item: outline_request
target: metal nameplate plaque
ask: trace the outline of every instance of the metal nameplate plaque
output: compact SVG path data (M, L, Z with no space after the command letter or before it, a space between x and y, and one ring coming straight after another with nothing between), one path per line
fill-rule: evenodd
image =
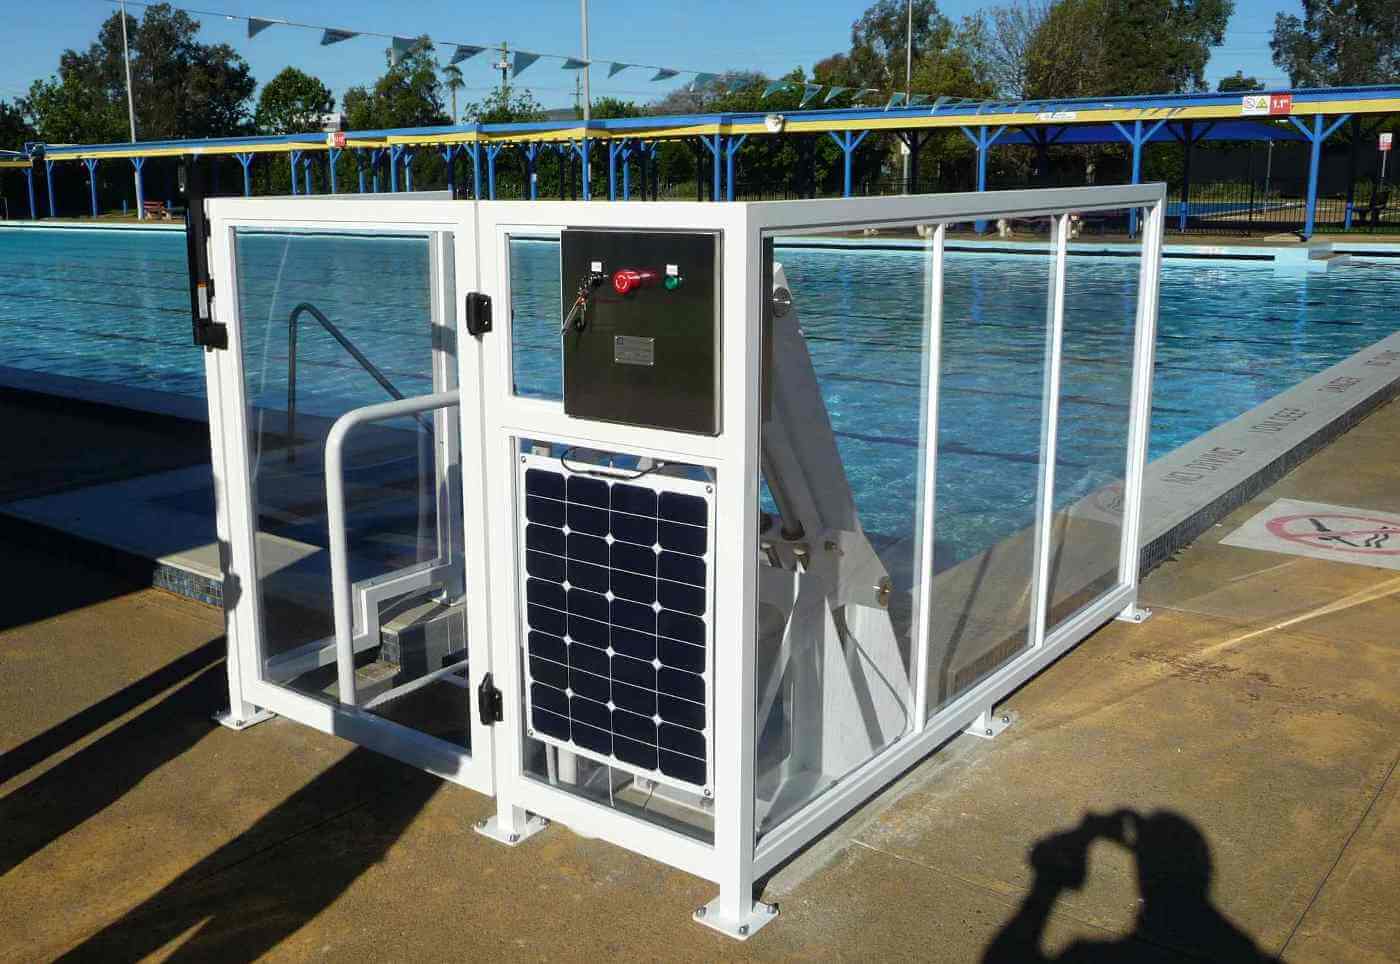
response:
M654 366L654 338L619 335L614 337L614 362L620 364Z

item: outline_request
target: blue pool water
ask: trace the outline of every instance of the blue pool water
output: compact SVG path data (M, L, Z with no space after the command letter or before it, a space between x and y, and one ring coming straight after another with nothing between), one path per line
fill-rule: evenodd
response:
M1393 332L1400 274L1393 265L1359 261L1325 275L1276 277L1271 267L1236 263L1168 261L1163 270L1150 455L1159 456ZM946 270L938 493L942 555L946 562L965 557L1029 523L1038 461L1048 260L1045 256L949 253ZM195 397L204 393L202 354L190 344L183 238L179 233L0 230L0 365ZM865 527L886 545L908 540L919 468L924 252L788 247L779 249ZM302 299L316 303L408 395L431 390L426 364L427 246L423 239L271 236L240 241L250 398L267 409L285 405L286 313ZM1074 257L1069 259L1057 502L1072 501L1121 476L1137 261L1129 258ZM521 239L512 249L518 392L558 397L558 245ZM329 416L385 397L382 390L311 324L300 333L298 399L301 411Z

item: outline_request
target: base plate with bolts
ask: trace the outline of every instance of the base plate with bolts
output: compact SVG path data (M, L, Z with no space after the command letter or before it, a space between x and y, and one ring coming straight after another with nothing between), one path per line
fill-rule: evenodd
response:
M987 711L981 713L964 729L964 733L984 739L993 739L1006 729L1011 724L1012 720L1008 714L1000 714Z
M548 827L549 819L532 814L527 817L524 832L506 831L499 824L497 816L493 815L489 818L477 821L473 828L475 832L508 846L516 846Z
M740 920L725 920L720 913L720 901L718 897L694 911L693 918L696 922L737 940L745 941L778 916L779 911L777 905L754 901L749 913Z
M1135 604L1120 612L1115 618L1117 621L1123 621L1135 624L1140 624L1144 623L1152 617L1152 610Z
M234 717L230 710L226 709L213 714L212 719L222 726L237 731L242 731L267 720L274 718L276 714L268 710L258 709L252 714L241 719Z

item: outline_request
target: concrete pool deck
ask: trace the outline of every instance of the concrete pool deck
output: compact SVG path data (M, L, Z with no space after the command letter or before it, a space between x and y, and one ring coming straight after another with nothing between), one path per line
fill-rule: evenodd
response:
M1400 715L1400 580L1388 569L1233 548L1220 540L1280 497L1400 513L1400 405L1392 401L1220 521L1146 580L1142 596L1158 615L1144 625L1109 624L1004 703L1016 723L994 742L959 737L765 884L783 916L744 946L692 925L688 913L712 895L711 885L557 826L513 851L469 831L491 809L487 799L282 719L237 734L211 724L207 713L223 698L222 621L217 610L74 561L57 545L18 545L3 535L0 662L6 669L0 728L0 960L178 958L217 959L662 959L1035 960L1085 940L1130 960L1249 959L1262 951L1288 960L1391 961L1400 942L1400 785L1395 776ZM1134 847L1111 842L1110 822L1084 818L1131 810Z

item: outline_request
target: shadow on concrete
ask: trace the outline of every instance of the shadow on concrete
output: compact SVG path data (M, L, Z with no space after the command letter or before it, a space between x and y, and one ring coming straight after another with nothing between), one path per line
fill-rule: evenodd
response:
M0 613L0 631L16 628L135 592L150 586L150 580L121 569L91 568L105 561L88 553L85 545L79 545L60 534L20 520L0 516L0 584L5 586Z
M139 960L188 934L165 960L256 960L304 926L382 859L443 783L440 779L358 747L258 820L247 831L204 858L158 892L60 958L65 961ZM275 866L257 859L273 848L279 849Z
M1012 962L1132 962L1179 953L1188 957L1234 962L1278 962L1213 906L1209 893L1213 872L1210 847L1202 831L1186 817L1170 811L1158 811L1145 816L1129 809L1107 815L1087 814L1078 826L1039 839L1028 854L1034 874L1031 888L1015 914L988 947L983 958L984 964L1008 964ZM1101 941L1077 940L1052 957L1043 951L1042 942L1057 900L1063 892L1082 889L1088 875L1088 849L1098 840L1108 840L1125 848L1135 856L1140 900L1138 916L1131 933L1121 938Z
M184 655L10 750L0 756L0 786L111 722L123 716L194 674L222 661L226 650L224 637L219 637Z
M209 708L220 705L227 683L221 659L207 659L212 663L153 705L0 800L0 876L115 802L164 764L190 749L215 727ZM25 758L37 762L98 726L103 715L113 714L128 691L124 690L108 699L115 701L103 709L106 700L18 747L13 765L7 753L4 759L5 770L24 771ZM183 658L197 666L211 648L221 657L225 641L220 637ZM161 675L182 661L178 660L134 686Z

